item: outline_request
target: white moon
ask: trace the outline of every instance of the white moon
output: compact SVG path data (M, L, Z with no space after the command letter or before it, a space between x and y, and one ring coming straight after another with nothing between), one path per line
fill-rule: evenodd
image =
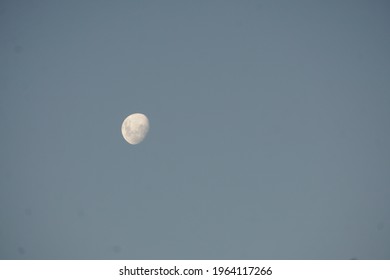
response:
M135 113L130 115L123 121L121 131L124 138L127 142L133 145L139 144L139 143L143 141L147 134L149 130L149 121L147 117L143 114L139 113Z

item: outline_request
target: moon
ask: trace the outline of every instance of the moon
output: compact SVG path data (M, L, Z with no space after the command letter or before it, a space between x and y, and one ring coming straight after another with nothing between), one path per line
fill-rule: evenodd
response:
M124 139L130 144L134 145L138 144L142 142L146 136L149 130L149 121L147 117L143 114L139 113L134 113L125 118L125 119L122 124L121 131Z

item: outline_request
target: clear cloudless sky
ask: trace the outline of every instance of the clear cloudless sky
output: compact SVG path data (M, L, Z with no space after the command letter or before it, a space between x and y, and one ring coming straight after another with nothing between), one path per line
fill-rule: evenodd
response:
M20 1L2 0L0 8L0 259L352 259L390 259L390 1L277 1L273 0L215 1ZM120 129L123 119L136 111L149 116L151 126L148 136L140 145L131 146L123 140Z

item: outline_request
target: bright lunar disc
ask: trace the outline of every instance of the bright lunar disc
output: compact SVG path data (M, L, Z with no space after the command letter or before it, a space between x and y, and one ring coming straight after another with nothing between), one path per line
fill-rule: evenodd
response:
M135 145L143 141L149 130L149 121L147 117L143 114L139 113L135 113L130 115L123 121L121 130L124 138L127 142L133 145Z

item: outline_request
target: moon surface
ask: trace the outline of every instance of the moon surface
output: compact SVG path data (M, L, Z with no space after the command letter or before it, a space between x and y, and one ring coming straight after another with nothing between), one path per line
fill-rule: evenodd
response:
M149 121L147 117L143 114L139 113L135 113L130 115L123 121L121 131L124 138L127 142L133 145L134 145L138 144L142 142L146 136L149 130Z

